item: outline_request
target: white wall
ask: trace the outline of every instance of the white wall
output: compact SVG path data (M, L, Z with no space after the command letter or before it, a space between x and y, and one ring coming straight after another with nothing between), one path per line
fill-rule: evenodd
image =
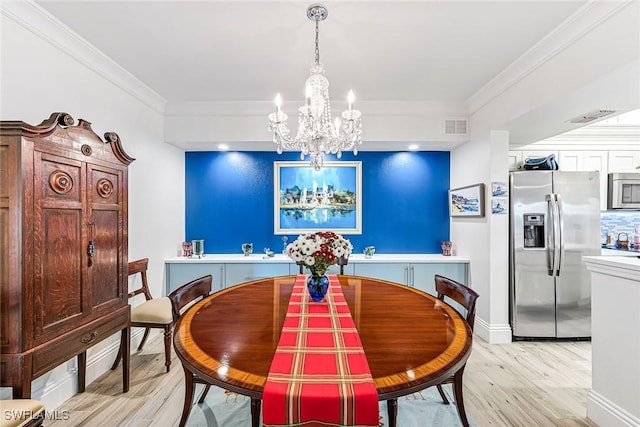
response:
M175 255L184 236L184 152L163 142L162 100L145 94L148 90L124 90L113 82L120 78L124 81L133 81L114 66L108 77L109 61L104 60L100 70L86 66L86 57L94 54L78 41L59 29L33 5L11 5L4 2L0 19L2 47L0 59L0 120L20 120L36 125L55 111L68 112L75 120L82 118L92 123L93 130L101 136L107 131L114 131L120 136L125 152L137 159L129 166L129 260L150 257L149 276L152 294L159 296L163 291L163 259ZM76 360L74 359L33 381L33 397L43 400L48 410L55 408L75 393ZM115 358L117 341L115 336L91 348L88 354L87 384L107 370ZM8 398L10 390L2 389L2 398Z
M477 106L470 118L470 141L451 151L451 187L480 183L487 185L486 203L490 204L489 189L492 181L508 182L508 146L516 134L519 142L539 133L544 135L545 124L536 121L553 111L552 119L561 122L596 108L608 108L630 110L640 107L640 31L638 25L639 2L629 2L624 5L602 2L590 6L583 16L574 18L573 35L564 34L561 44L551 39L546 50L554 53L541 60L539 57L519 58L519 66L530 59L527 72L518 71L518 78L502 91L483 104L473 98L470 103ZM508 322L508 216L492 215L488 209L486 217L481 219L451 219L451 238L457 245L457 254L471 258L471 285L480 293L475 332L491 343L509 342L511 338ZM567 33L573 28L569 25L563 29ZM499 78L507 82L509 76L503 75Z

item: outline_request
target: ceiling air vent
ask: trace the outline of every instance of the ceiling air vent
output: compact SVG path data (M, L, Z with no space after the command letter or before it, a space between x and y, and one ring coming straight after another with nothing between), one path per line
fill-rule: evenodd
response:
M450 135L467 135L467 120L449 119L445 119L445 134Z
M599 119L617 112L617 110L613 110L599 109L601 110L596 110L585 113L579 116L573 118L567 121L569 123L588 123L595 120Z

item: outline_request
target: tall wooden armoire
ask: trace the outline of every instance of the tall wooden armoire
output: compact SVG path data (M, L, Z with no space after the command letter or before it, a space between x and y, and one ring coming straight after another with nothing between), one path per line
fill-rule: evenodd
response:
M127 231L127 167L134 159L126 155L116 133L105 133L105 142L94 133L89 122L80 119L76 126L72 117L65 113L53 113L48 119L35 126L19 121L0 121L0 234L2 245L0 260L0 354L0 382L2 386L12 386L14 398L29 398L31 394L31 381L77 355L78 362L78 391L85 391L86 349L119 331L124 352L123 371L123 390L129 391L129 347L130 309L127 299L128 236Z

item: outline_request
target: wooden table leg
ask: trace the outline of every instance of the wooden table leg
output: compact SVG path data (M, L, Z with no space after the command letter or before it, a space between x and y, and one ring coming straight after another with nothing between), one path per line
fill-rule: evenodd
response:
M194 388L193 374L183 366L185 377L185 396L181 418L179 423L179 427L184 427L189 416L191 410Z
M252 427L259 427L260 422L261 406L261 399L253 398L251 398L251 411L252 423Z
M397 411L397 399L391 399L387 400L387 409L389 421L389 427L396 427Z
M130 375L130 326L128 326L121 331L121 340L120 347L122 350L122 364L123 392L125 393L129 391Z

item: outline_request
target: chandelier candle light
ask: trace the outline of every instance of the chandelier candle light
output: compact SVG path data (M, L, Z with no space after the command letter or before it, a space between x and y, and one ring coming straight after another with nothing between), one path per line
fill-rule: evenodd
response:
M357 145L362 143L361 137L362 127L360 119L361 112L353 108L354 95L351 90L348 95L348 109L342 113L342 122L339 117L332 123L331 110L328 89L329 83L325 75L325 70L319 59L319 23L327 18L328 12L324 5L314 4L307 9L307 15L309 19L315 21L315 61L310 70L310 77L306 80L305 95L305 105L299 108L298 129L295 139L291 138L289 129L286 123L287 115L281 110L282 100L279 93L275 97L276 109L274 113L269 114L269 130L273 132L273 140L277 147L277 151L280 155L283 150L287 151L300 150L302 160L306 155L310 155L310 165L316 170L321 170L325 153L336 154L339 159L344 151L352 150L357 156Z

